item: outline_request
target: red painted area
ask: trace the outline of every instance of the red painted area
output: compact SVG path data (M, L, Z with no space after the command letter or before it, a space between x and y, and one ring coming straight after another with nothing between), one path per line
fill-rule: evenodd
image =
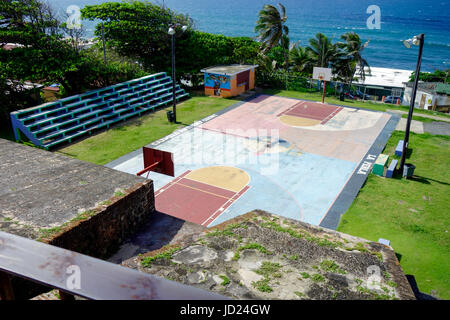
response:
M246 191L251 187L247 186L238 193L237 193L231 198L220 208L215 212L207 219L202 223L202 225L207 226L210 224L217 218L230 206L246 192Z
M190 187L201 190L221 196L228 198L230 198L235 195L235 192L217 187L216 187L212 185L206 184L196 181L189 179L182 178L178 183L182 184L188 187Z
M324 124L340 111L342 108L335 106L325 105L317 103L305 102L300 102L279 115L287 115L294 116L316 120L320 120Z
M224 88L220 88L220 90L227 91L231 91L231 89ZM213 89L213 90L216 88L212 87L206 86L204 87L208 89Z
M250 187L247 186L237 193L207 184L184 178L190 171L188 171L167 185L155 192L155 205L157 211L191 222L207 226L219 216Z

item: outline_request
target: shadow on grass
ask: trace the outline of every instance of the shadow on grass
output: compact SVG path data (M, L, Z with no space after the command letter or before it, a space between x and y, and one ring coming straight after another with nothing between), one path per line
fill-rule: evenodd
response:
M441 181L433 179L420 176L414 175L408 180L416 181L421 183L430 184L429 180L440 184L449 186L450 184L446 182Z
M406 159L410 159L410 157L411 157L413 153L413 149L412 148L408 148L406 152L406 156L405 157Z
M439 300L439 299L431 295L420 292L420 289L419 289L416 281L414 275L406 275L406 277L417 300Z
M431 184L431 182L430 181L438 183L444 185L449 186L450 184L446 182L434 179L421 176L417 175L414 175L407 179L410 181L412 181L424 184ZM397 169L392 178L392 179L399 180L406 179L406 178L402 176L398 169Z

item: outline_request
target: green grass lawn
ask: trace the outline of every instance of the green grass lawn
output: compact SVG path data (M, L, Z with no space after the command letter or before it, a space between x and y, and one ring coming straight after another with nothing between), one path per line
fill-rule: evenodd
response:
M428 294L432 293L441 298L450 299L450 227L449 204L450 164L449 160L450 137L411 133L410 142L412 153L407 162L413 163L416 167L414 179L408 180L397 177L393 179L383 178L370 174L366 183L348 211L342 216L338 231L375 241L381 238L389 239L393 248L400 258L401 265L405 273L414 275L421 291ZM383 153L393 155L397 141L404 138L404 133L395 130Z
M137 119L130 120L114 127L108 130L87 138L62 149L58 150L58 152L78 159L97 164L103 165L139 148L152 142L168 135L177 129L191 124L196 121L206 117L239 101L239 99L225 99L212 97L196 96L177 105L177 120L181 123L173 124L168 122L166 114L166 110L172 110L171 106L153 113L148 114Z
M408 112L410 107L401 105L378 103L368 101L350 100L341 101L337 98L333 96L329 97L325 97L325 102L331 104L343 105L352 107L375 110L378 111L385 111L389 109L396 110L404 111ZM317 101L322 101L322 94L318 92L304 92L284 90L270 89L266 89L263 91L265 94L282 96L290 98L303 99ZM421 114L428 115L432 115L450 119L450 115L438 112L431 111L427 110L423 110L415 108L414 110L413 119L424 122L431 122L436 120L418 116L414 116ZM408 118L406 114L401 116L404 118Z

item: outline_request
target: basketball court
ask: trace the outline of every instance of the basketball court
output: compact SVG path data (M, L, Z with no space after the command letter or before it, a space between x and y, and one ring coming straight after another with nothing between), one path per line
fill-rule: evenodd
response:
M367 166L371 164L382 150L398 120L386 113L344 107L275 96L259 95L179 130L160 140L109 163L108 167L133 174L145 174L154 181L156 209L161 212L208 227L212 226L253 210L259 209L313 224L335 229L340 216L352 202L367 177Z

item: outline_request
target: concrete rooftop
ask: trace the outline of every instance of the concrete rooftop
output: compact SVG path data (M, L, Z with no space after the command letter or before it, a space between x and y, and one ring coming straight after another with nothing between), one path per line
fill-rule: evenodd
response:
M101 166L85 162L58 154L0 139L0 230L34 239L39 238L39 230L62 225L74 218L80 213L96 207L101 202L112 198L118 190L127 190L136 184L147 180L138 177Z
M255 68L259 66L257 65L240 65L237 64L233 65L225 65L217 66L206 68L201 70L201 72L206 72L215 74L228 75L233 75Z
M151 235L142 232L139 240L135 239L134 243L122 248L122 257L130 257L121 264L125 266L164 277L168 279L215 292L236 299L336 299L340 300L371 299L415 299L414 294L400 266L392 248L384 245L264 212L258 210L209 229L192 228L181 222L167 235L171 240L165 242L166 246L161 247L162 242L155 246ZM144 246L146 236L149 250L146 254Z

